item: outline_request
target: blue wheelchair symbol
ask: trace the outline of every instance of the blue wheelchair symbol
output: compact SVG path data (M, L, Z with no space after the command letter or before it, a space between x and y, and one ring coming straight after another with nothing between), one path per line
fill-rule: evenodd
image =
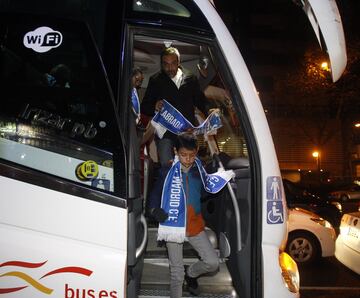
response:
M268 201L267 204L267 223L270 224L279 224L284 222L283 215L283 206L281 201Z
M92 181L91 186L96 188L105 190L109 191L110 189L110 180L104 179L95 179L93 180Z

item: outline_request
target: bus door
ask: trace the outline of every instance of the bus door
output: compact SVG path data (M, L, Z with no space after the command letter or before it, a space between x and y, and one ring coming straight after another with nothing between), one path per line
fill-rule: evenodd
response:
M216 233L218 242L222 248L220 255L226 263L236 293L241 297L272 297L275 292L277 297L297 297L299 293L299 284L297 267L291 258L282 253L287 234L287 209L276 154L264 111L248 71L235 43L212 5L206 1L195 1L198 7L191 1L128 1L126 12L126 53L131 66L140 67L144 72L145 78L142 88L146 89L149 77L160 70L160 52L164 47L175 46L180 50L182 66L197 74L202 88L208 100L222 112L223 127L218 130L216 135L202 139L203 148L200 152L204 162L211 171L222 166L235 171L236 175L229 188L215 196L207 196L203 201L203 212L207 225ZM219 162L214 161L214 154L219 155ZM339 69L343 68L344 64L340 62Z
M150 76L160 71L160 53L166 47L173 46L179 49L182 66L198 76L200 87L206 96L209 106L216 107L221 111L223 127L219 129L215 136L199 139L201 146L201 158L209 171L216 171L220 165L214 159L213 154L218 155L224 167L235 170L237 177L230 186L235 197L231 197L227 188L217 195L203 197L202 210L208 228L215 232L220 256L227 266L226 271L232 283L222 283L220 288L226 288L222 294L230 295L235 290L240 297L260 297L263 291L262 286L258 281L262 273L261 238L261 198L259 189L260 185L260 160L253 130L243 103L243 96L239 92L226 60L208 23L196 6L190 1L184 5L177 1L168 1L158 5L153 1L142 1L142 6L135 0L127 9L126 43L125 50L126 55L125 64L129 60L128 73L132 67L138 67L143 71L145 79L139 91L140 97L145 93ZM285 231L285 218L282 223L278 239L283 239ZM156 149L151 154L151 144L149 150L152 161L157 161ZM211 286L209 290L211 294L219 294L215 286ZM284 286L285 297L294 297ZM162 27L153 22L161 18ZM273 258L278 267L278 252ZM279 269L279 282L284 285ZM143 141L152 143L151 138ZM251 84L251 77L246 77ZM241 65L246 73L245 65ZM159 272L155 276L162 276ZM199 114L199 119L204 116ZM276 163L275 172L278 167Z
M0 131L0 295L15 297L39 297L50 295L57 297L124 297L127 283L127 260L128 204L126 200L126 171L123 141L118 124L113 96L105 75L103 66L88 26L84 22L46 15L46 9L42 6L37 13L17 13L10 9L6 10L5 2L0 13L0 88L1 92Z
M345 69L347 62L346 46L342 23L336 1L326 1L306 0L297 2L298 5L303 9L311 24L320 46L327 52L331 68L331 75L333 82L336 82L341 76Z

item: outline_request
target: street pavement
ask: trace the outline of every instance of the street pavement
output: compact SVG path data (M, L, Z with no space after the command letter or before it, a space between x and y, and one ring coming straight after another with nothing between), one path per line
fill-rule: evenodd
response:
M305 266L299 266L301 290L300 289L301 298L356 298L360 298L360 276L343 265L334 257L323 258L313 264Z

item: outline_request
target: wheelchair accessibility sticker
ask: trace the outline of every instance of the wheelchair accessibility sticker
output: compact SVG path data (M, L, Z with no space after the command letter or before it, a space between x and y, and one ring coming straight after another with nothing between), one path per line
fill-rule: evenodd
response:
M283 208L282 201L268 201L267 204L267 223L270 224L275 224L282 223L284 222L283 217Z
M94 187L105 190L110 191L110 180L104 179L95 179L91 181L91 186Z
M267 202L267 224L279 224L284 222L283 209L282 196L281 177L277 176L271 176L267 178L266 188Z

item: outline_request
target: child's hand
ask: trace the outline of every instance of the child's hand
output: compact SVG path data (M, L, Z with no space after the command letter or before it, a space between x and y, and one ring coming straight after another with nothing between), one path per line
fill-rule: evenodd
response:
M157 221L161 223L165 221L168 217L168 214L161 208L154 208L151 212L152 217Z

